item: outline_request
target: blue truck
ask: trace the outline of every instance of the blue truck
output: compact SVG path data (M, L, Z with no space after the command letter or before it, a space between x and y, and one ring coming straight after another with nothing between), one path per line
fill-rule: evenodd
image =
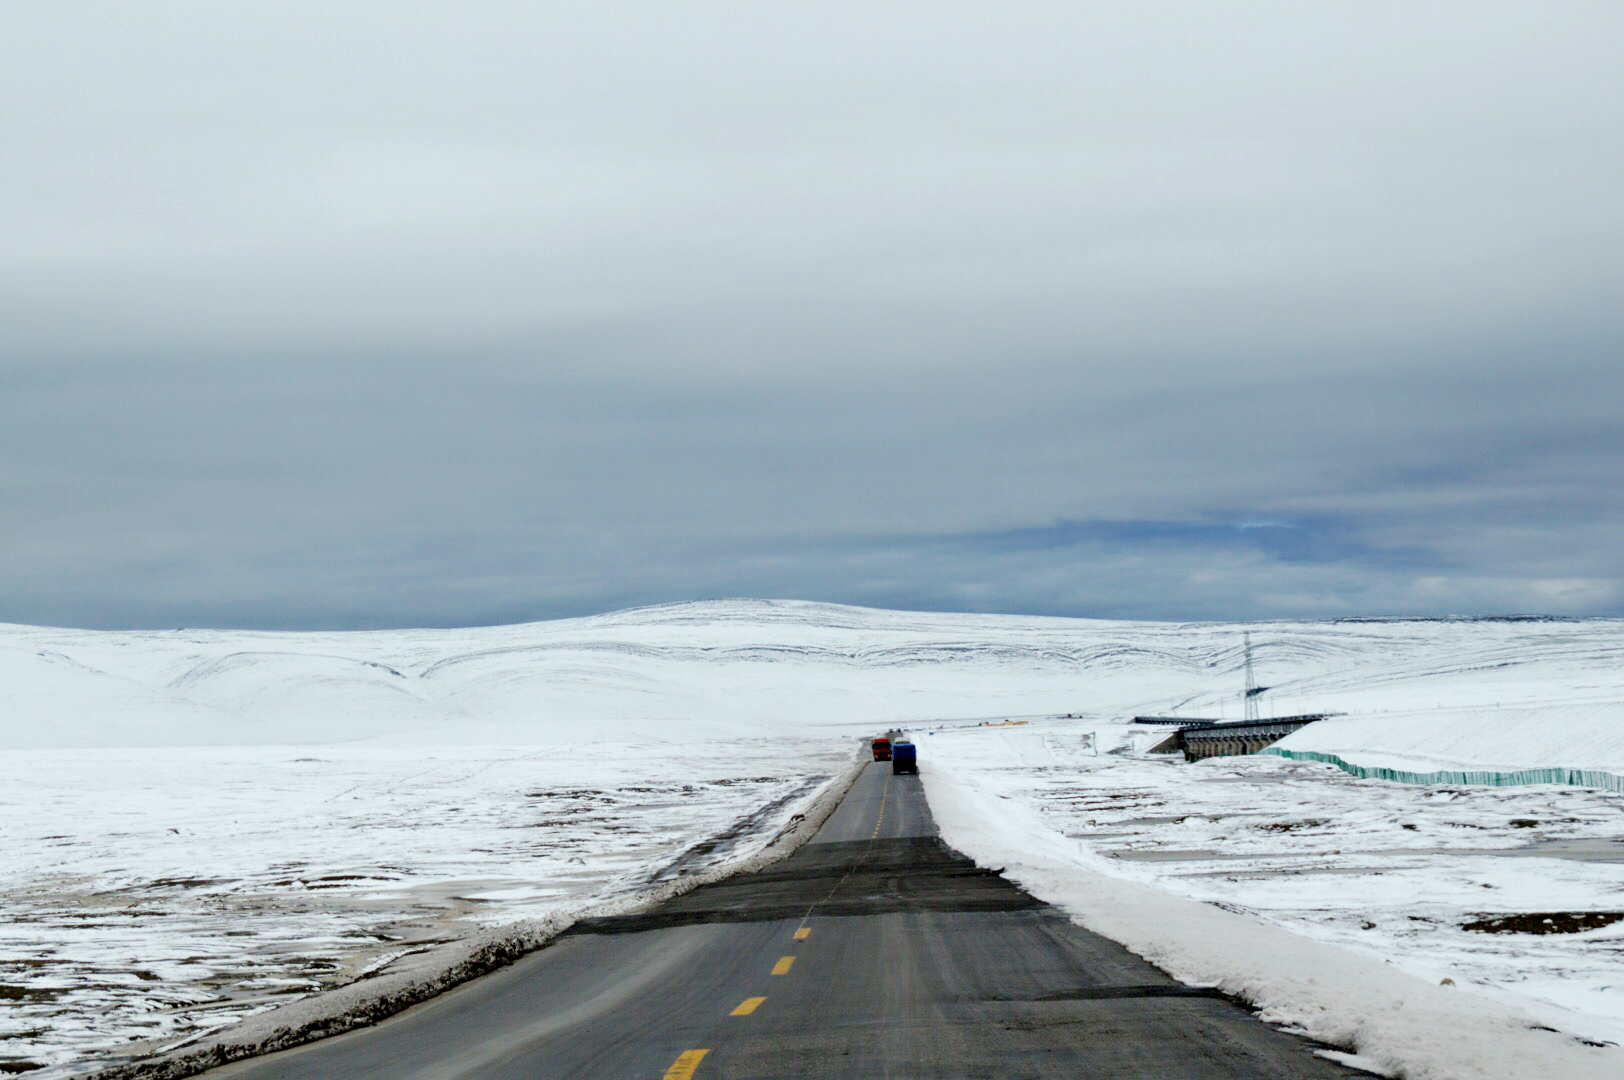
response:
M918 775L916 748L912 742L900 740L893 743L891 749L891 761L893 775L907 773Z

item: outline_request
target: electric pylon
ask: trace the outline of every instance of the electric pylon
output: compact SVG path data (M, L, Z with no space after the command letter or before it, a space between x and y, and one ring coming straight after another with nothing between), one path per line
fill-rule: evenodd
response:
M1244 717L1247 722L1259 720L1259 710L1258 699L1262 690L1257 686L1254 674L1249 631L1244 633L1244 657L1245 687L1243 695Z

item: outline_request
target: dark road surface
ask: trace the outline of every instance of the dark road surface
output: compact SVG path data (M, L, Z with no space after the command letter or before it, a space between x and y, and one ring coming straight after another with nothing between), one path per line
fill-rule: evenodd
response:
M1059 913L941 845L917 776L894 776L878 763L866 771L812 842L763 872L704 887L645 915L590 921L522 961L362 1031L213 1071L210 1077L375 1080L561 1080L567 1078L698 1080L851 1077L1111 1078L1293 1080L1361 1075L1316 1056L1308 1043L1269 1028L1226 999L1182 986L1113 942L1075 926Z

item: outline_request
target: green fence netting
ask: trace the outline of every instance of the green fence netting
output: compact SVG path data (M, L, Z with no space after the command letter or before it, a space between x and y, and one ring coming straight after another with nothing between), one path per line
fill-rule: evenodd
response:
M1615 792L1624 792L1624 777L1603 771L1560 768L1531 769L1512 772L1478 771L1443 771L1424 773L1380 767L1353 764L1333 754L1268 747L1259 752L1294 760L1305 760L1330 764L1356 777L1422 785L1448 784L1494 786L1515 786L1537 784L1557 784L1600 789Z

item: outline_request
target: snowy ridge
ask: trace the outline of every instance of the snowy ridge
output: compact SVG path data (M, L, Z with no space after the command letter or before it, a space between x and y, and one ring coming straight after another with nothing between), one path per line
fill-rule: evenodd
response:
M732 600L662 605L583 618L500 627L348 633L272 633L245 631L100 632L0 625L0 747L293 744L401 736L459 741L492 724L548 739L581 723L610 720L633 725L625 734L656 738L839 726L843 730L941 717L1079 712L1110 722L1146 712L1240 718L1241 627L1229 624L1168 624L1006 616L896 612L795 601ZM1349 719L1301 731L1288 746L1343 755L1391 753L1449 766L1624 768L1624 737L1608 733L1624 699L1624 622L1617 620L1423 620L1250 623L1265 714L1336 711Z

